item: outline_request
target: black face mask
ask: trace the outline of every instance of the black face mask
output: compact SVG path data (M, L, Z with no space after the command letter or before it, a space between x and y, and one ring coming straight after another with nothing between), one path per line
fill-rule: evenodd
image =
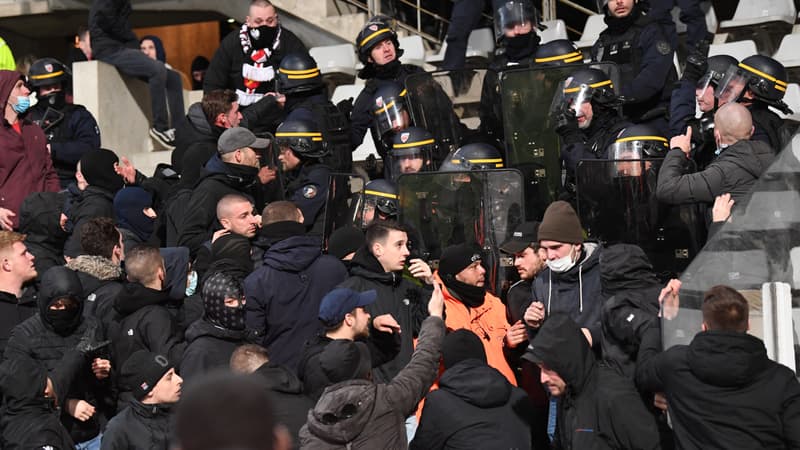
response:
M528 34L505 38L505 54L510 61L520 61L526 58L533 56L537 49L540 41L539 37L533 30Z
M69 307L69 308L58 310L50 309L48 308L44 319L53 329L58 334L62 336L68 336L80 325L82 317L80 308L74 307Z
M447 288L458 296L462 303L471 308L479 307L484 303L486 291L485 286L475 286L464 283L455 279L455 277L451 275L447 275L444 280Z
M392 79L396 78L398 74L401 67L401 63L398 58L384 65L377 65L373 63L375 67L375 77L381 79Z
M38 101L37 106L41 107L45 109L48 107L58 110L62 110L66 105L66 93L62 91L56 91L44 96L40 96Z
M253 48L260 49L271 47L278 33L279 26L272 27L264 25L259 27L250 29L250 35Z

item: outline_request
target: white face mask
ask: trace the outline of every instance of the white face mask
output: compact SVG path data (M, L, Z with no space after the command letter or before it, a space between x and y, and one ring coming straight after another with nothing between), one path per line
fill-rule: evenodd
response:
M549 268L554 272L559 273L563 273L571 269L576 263L573 256L574 251L576 246L573 246L569 253L563 257L553 260L548 260L546 263Z

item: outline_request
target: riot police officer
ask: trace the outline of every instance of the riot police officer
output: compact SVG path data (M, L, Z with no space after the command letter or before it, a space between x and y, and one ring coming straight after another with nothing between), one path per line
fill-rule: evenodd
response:
M305 227L312 232L321 233L324 222L324 208L328 195L329 180L331 172L330 168L320 161L329 153L318 126L312 121L300 119L286 120L277 128L275 136L280 150L279 160L282 166L282 170L287 174L287 183L285 187L285 198L296 204L303 214Z
M619 131L630 124L621 118L617 109L618 101L612 81L606 73L599 69L589 68L581 68L570 75L564 82L553 102L553 119L556 126L556 132L562 140L561 157L565 164L569 176L575 169L579 161L585 159L608 159L607 148L614 140Z
M713 120L714 114L721 104L714 94L717 86L729 67L738 65L738 60L728 55L718 55L702 59L697 64L694 59L690 54L682 78L673 91L671 102L670 125L670 137L686 133L687 127L693 127L692 140L694 147L691 158L698 164L698 169L702 170L715 156L714 152L716 145L713 135L714 124ZM695 119L695 112L698 108L703 114L699 119Z
M782 100L787 88L787 72L782 64L770 57L759 55L754 55L744 59L736 66L730 66L717 87L715 94L720 103L735 102L741 103L748 108L752 116L754 131L751 139L764 141L770 145L775 152L779 152L788 141L788 132L785 128L783 122L777 114L769 110L769 105L787 114L793 112Z
M402 64L399 59L403 52L399 47L398 37L390 22L379 16L369 20L359 33L356 39L356 46L359 59L364 66L358 73L359 78L366 80L366 85L355 101L350 117L351 121L351 148L355 149L362 143L365 134L373 123L373 100L379 86L389 80L403 86L406 78L410 75L423 72L422 68L412 65ZM376 144L380 141L380 136L375 134L373 129L373 138Z
M369 181L364 187L362 213L359 215L361 220L360 227L364 229L375 220L396 220L399 210L397 186L393 182L383 179Z
M376 149L381 157L385 162L396 133L407 128L412 124L406 103L407 92L404 87L394 82L384 82L377 88L372 102L373 126L373 136L378 136L379 140L375 141Z
M495 39L499 48L498 54L492 60L483 82L479 115L481 121L480 130L487 140L499 148L503 148L504 135L503 126L503 112L499 90L499 72L513 68L527 67L533 64L533 57L539 45L540 39L536 31L538 24L538 13L530 0L513 0L509 1L493 0Z
M402 174L416 173L426 171L435 171L438 162L433 159L435 153L436 141L432 134L423 128L413 126L394 134L392 149L387 156L384 164L388 168L389 178L395 181Z
M349 122L345 113L341 111L330 101L318 67L316 61L306 53L292 53L284 57L281 61L277 76L279 92L286 97L284 108L287 114L287 122L297 119L310 120L319 125L325 142L328 148L328 153L323 162L333 170L340 172L349 172L352 168L352 154L350 146L350 135Z
M31 109L30 118L43 129L47 137L54 168L58 175L62 189L66 187L74 181L77 163L86 152L100 148L100 135L97 123L92 114L83 106L66 103L66 88L70 75L65 65L53 58L42 58L32 64L29 73L29 83L37 92L38 103Z
M637 0L610 0L604 8L608 28L601 33L591 52L593 62L608 61L614 62L620 67L621 77L621 95L627 99L623 111L627 118L634 121L652 123L663 134L667 134L668 128L666 117L671 91L668 87L677 79L677 74L673 65L674 49L657 20L649 16Z
M572 41L565 39L557 39L543 44L538 47L534 56L534 63L539 66L548 67L580 63L583 61L583 54L575 45Z

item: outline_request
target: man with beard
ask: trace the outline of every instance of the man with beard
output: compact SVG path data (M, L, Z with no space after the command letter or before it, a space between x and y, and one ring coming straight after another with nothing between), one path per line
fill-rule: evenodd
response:
M66 88L70 75L68 69L59 61L53 58L44 58L36 61L31 65L28 77L30 85L36 89L38 102L31 109L29 118L39 125L45 132L54 168L64 189L74 180L77 163L86 152L100 148L101 140L98 125L92 114L84 106L66 103Z
M468 329L480 337L485 351L488 365L496 369L505 376L508 382L516 386L516 378L505 357L504 347L514 348L526 340L525 327L520 319L512 327L506 319L505 308L500 299L485 290L485 269L481 264L482 256L474 244L460 244L444 249L436 275L437 281L445 284L442 290L445 301L445 325L449 331Z
M269 140L257 138L250 130L238 127L226 130L220 137L217 146L218 153L208 161L190 198L182 222L178 245L188 247L194 258L205 241L210 240L214 230L221 228L214 214L219 200L227 194L251 195L253 188L257 185L260 162L256 149L266 148L269 144Z
M239 106L246 109L254 105L259 111L280 110L277 106L283 104L285 97L276 95L276 77L282 58L290 53L308 53L305 45L290 31L281 26L276 7L266 0L251 0L246 20L239 31L232 32L224 38L212 59L204 79L204 91L208 92L217 89L227 89L236 90ZM279 121L282 114L273 114L271 120L264 120L265 128L272 131Z

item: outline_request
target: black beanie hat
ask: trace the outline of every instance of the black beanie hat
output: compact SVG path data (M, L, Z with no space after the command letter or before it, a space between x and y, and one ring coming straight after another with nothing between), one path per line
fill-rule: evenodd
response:
M544 214L544 216L538 230L538 241L547 240L564 243L577 244L583 243L583 233L580 221L575 211L569 203L564 201L556 201L549 205Z
M114 165L119 163L119 158L112 150L102 149L90 150L83 155L80 160L80 170L84 178L89 185L98 187L106 190L112 193L115 193L124 186L123 178L115 172Z
M480 250L474 245L464 243L448 247L442 252L439 263L438 272L443 279L450 275L454 276L474 262L483 259Z
M139 401L145 398L148 393L154 388L159 381L173 366L165 356L156 354L145 350L140 350L133 353L125 362L122 367L120 375L120 384L123 389L131 392L134 398Z
M487 358L484 347L479 337L473 332L467 329L458 329L446 335L442 345L442 353L444 368L448 369L460 362L467 359L477 359L487 364Z
M337 259L341 259L349 254L354 252L365 244L365 235L361 230L353 226L345 226L334 231L331 235L328 242L328 254L335 256Z

